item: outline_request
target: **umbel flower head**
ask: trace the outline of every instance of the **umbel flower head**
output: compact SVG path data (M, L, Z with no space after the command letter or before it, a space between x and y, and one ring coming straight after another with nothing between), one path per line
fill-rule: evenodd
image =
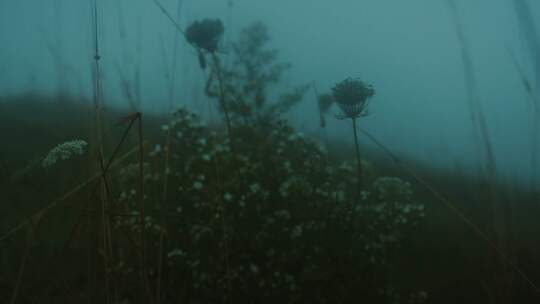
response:
M185 36L188 42L193 45L202 50L204 50L210 53L215 53L218 49L219 43L223 35L224 31L224 27L220 19L205 19L201 21L195 21L186 29Z
M44 168L49 168L56 164L60 160L67 160L72 158L77 155L81 155L84 154L85 148L88 145L86 141L77 139L77 140L68 141L58 145L48 152L48 153L41 163Z
M375 91L371 85L369 85L358 79L348 78L336 84L332 89L334 99L342 111L344 115L342 118L355 118L368 115L367 109L370 98L375 94Z

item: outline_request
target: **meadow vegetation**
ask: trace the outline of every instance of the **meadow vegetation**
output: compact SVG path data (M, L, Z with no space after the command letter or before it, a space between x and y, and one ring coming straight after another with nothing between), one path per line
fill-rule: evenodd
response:
M501 299L513 299L518 303L537 296L524 279L452 212L420 182L398 165L404 162L488 234L533 281L540 279L540 247L536 227L534 195L508 183L495 184L500 201L512 202L511 229L505 229L505 240L483 204L494 195L487 182L461 173L436 170L407 159L391 159L382 151L363 148L361 163L357 145L335 141L324 143L316 135L299 132L283 117L287 111L302 101L309 86L302 85L272 100L268 93L289 65L277 62L277 51L268 48L269 35L264 25L258 22L244 31L233 48L234 65L223 65L214 46L197 40L201 68L209 69L205 93L224 114L224 124L210 125L185 106L177 106L170 116L129 114L121 109L105 108L102 143L93 142L93 107L78 98L53 99L35 94L1 97L0 102L0 133L3 143L0 153L0 295L5 303L289 303L503 303ZM373 94L372 88L361 83L364 101ZM349 118L361 120L364 108Z

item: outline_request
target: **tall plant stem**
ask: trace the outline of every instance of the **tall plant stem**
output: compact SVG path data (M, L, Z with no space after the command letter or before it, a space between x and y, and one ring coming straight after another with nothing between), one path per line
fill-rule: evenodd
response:
M220 89L219 95L220 93L219 100L220 104L224 113L227 130L229 138L232 145L232 138L231 125L228 107L226 100L223 78L223 77L220 64L219 59L215 53L212 53L212 59L214 66L218 79L219 91Z
M525 1L514 0L513 3L520 31L523 36L528 52L530 62L534 69L534 85L532 86L525 75L524 71L520 68L514 55L510 53L520 75L525 88L531 99L534 110L533 116L532 145L532 159L531 164L532 170L531 175L531 189L534 194L534 199L539 202L538 191L538 152L540 141L538 136L540 115L539 111L540 97L538 93L540 89L540 42L538 34L537 25L529 3Z
M95 152L96 158L99 160L103 154L102 116L102 96L100 63L99 32L99 13L97 0L93 1L92 23L93 29L94 49L93 90L93 99L95 111L95 143L96 147ZM98 261L98 256L93 252L93 248L99 248L99 218L88 215L88 222L90 226L88 244L88 274L89 282L87 291L89 295L95 295L88 298L89 302L94 302L98 298L94 298L97 291L98 277L97 269ZM101 190L104 189L103 178L100 182ZM104 191L101 191L100 197L104 203L103 196ZM106 252L105 247L103 252Z
M178 43L180 36L183 33L176 27L175 31L173 51L172 59L171 74L171 79L169 91L169 111L172 112L174 107L175 92L175 88L177 71L177 63ZM167 132L167 136L166 151L164 171L163 194L163 203L166 203L168 199L168 185L170 169L169 168L170 164L171 144L172 131L172 127L170 124ZM182 0L178 0L177 11L177 20L179 20L181 16Z
M357 164L357 176L358 182L357 191L358 195L362 186L362 169L360 155L358 139L357 128L357 118L353 116L352 121L353 131L355 144L355 148Z
M140 257L141 277L144 291L145 289L148 297L148 303L154 303L154 300L148 279L148 273L146 267L146 239L145 235L146 223L146 219L144 201L144 154L142 113L137 113L138 130L139 152L139 209L140 233L139 238L141 248L140 253Z

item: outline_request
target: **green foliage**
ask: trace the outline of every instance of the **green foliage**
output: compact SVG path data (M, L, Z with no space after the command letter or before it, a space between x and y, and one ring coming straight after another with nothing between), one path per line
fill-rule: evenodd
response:
M288 111L302 100L303 95L307 92L308 86L304 85L296 88L291 92L283 94L274 102L269 102L268 97L269 90L271 86L279 83L284 71L290 68L289 64L277 62L278 51L267 47L270 40L267 27L262 23L256 22L243 30L237 42L232 44L232 63L229 68L219 64L213 67L206 85L206 92L208 96L219 97L219 85L216 81L221 71L227 105L236 123L251 123L257 120L275 120Z
M150 247L158 248L160 231L167 231L167 288L173 302L194 300L218 303L226 296L233 302L280 303L304 302L319 303L334 303L337 296L342 302L350 302L356 299L370 299L375 302L385 302L387 295L380 289L391 281L392 262L391 252L400 247L407 238L408 233L423 216L423 207L414 201L410 185L397 178L379 178L362 195L360 201L354 201L356 190L356 178L354 168L346 163L336 166L327 162L326 151L317 143L297 132L284 121L277 121L237 127L237 145L234 152L229 148L229 140L208 129L195 115L183 108L177 111L172 121L164 129L174 135L170 144L171 171L167 172L170 186L167 201L160 201L164 175L160 165L166 152L159 145L153 150L146 170L147 202L149 206L161 206L154 217L148 217L147 230L153 234ZM121 204L136 206L136 195L134 190L121 194ZM125 220L116 224L126 230L139 230L138 222ZM185 294L178 292L176 286L185 286Z

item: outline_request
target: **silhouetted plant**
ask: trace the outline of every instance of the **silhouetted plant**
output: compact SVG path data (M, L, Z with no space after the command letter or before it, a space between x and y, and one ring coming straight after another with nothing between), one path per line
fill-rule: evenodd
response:
M201 21L194 21L187 29L185 33L186 40L197 49L199 56L199 62L202 69L205 69L206 65L205 52L209 53L212 59L212 72L209 77L207 82L212 81L216 76L218 80L218 94L213 95L219 98L221 109L225 116L225 120L229 137L231 137L231 124L224 86L222 67L219 58L216 54L219 48L219 44L223 36L224 31L224 27L220 19L205 19Z
M330 163L323 147L296 131L284 121L269 121L272 132L252 125L246 127L246 132L236 138L236 152L228 148L228 139L213 131L202 122L199 117L185 108L176 111L167 131L174 135L171 142L171 188L169 204L158 213L149 216L146 222L150 246L159 247L161 231L167 231L167 247L163 257L167 275L163 279L163 293L170 296L170 302L236 303L248 298L257 303L287 303L292 297L299 303L331 303L339 294L345 304L360 299L371 299L370 303L388 303L386 286L393 278L395 251L401 247L424 215L423 206L415 201L410 184L396 178L378 178L363 191L359 201L365 202L352 210L357 221L350 223L342 221L349 202L355 199L356 182L354 166L346 162L340 165ZM154 202L161 194L161 183L164 177L160 166L163 150L158 144L148 159L147 182L147 202ZM129 217L119 217L115 227L128 231L141 229L139 222ZM136 207L136 196L125 186L117 204ZM119 272L131 275L123 270L137 267L136 261L127 260ZM129 186L136 175L127 170L121 174ZM401 296L405 296L405 290L392 290ZM183 286L185 292L180 291L178 286Z
M337 117L340 119L351 119L353 131L356 153L358 181L358 192L362 186L362 170L357 133L357 118L368 115L368 108L369 100L374 96L375 92L372 86L367 84L362 81L357 79L348 78L336 84L332 89L334 99L344 114Z
M301 101L308 88L307 86L300 86L287 93L282 94L275 103L268 102L268 91L271 86L278 83L281 79L283 72L289 68L290 64L277 62L278 51L267 47L270 38L267 27L262 22L256 22L242 30L238 41L232 44L232 65L226 69L222 69L225 86L225 92L228 97L228 105L233 119L244 124L263 121L276 120ZM214 73L215 77L210 77L206 87L208 96L218 95L218 89L212 81L219 75Z
M224 31L224 27L220 19L213 20L209 19L205 19L201 21L194 21L187 29L185 33L186 40L196 48L198 52L198 57L200 66L203 70L206 69L207 64L204 52L207 52L213 56L219 48L219 44L223 36Z
M317 96L318 105L320 117L320 125L323 129L326 125L325 115L326 115L333 104L334 103L334 99L332 95L327 93L323 93L323 94Z
M205 19L201 21L194 21L186 30L185 35L188 42L197 47L209 53L214 53L218 50L220 41L221 41L224 31L224 27L220 19L214 19L216 20L209 19Z

